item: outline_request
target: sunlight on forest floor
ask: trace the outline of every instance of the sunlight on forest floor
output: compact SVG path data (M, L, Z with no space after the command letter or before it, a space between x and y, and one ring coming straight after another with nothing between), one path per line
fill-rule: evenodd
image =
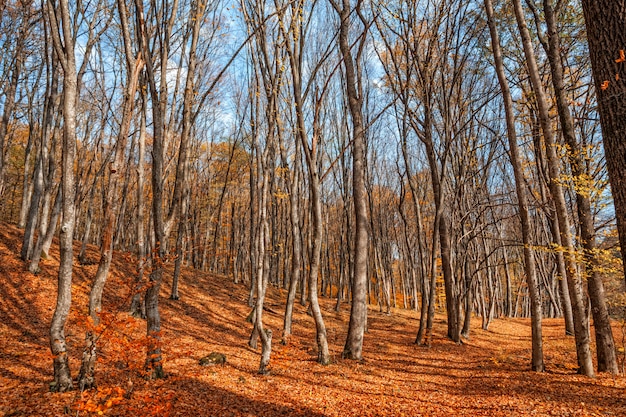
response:
M116 252L112 272L105 290L103 325L97 374L98 390L57 394L48 392L53 370L47 332L54 308L58 248L53 246L51 259L43 261L40 275L31 275L19 257L21 231L3 223L0 232L0 417L16 416L91 415L128 416L154 415L165 416L510 416L531 415L626 416L626 378L601 374L593 379L577 375L574 339L564 336L562 320L551 319L544 322L546 373L530 372L530 320L520 319L495 320L487 331L480 329L480 317L474 320L470 339L458 346L445 338L444 315L437 316L433 342L430 349L413 345L419 319L415 312L397 309L389 316L370 307L369 330L365 337L363 363L340 359L347 328L349 305L343 304L341 313L334 312L334 300L321 299L333 362L327 366L317 365L313 321L303 306L296 305L293 336L287 346L280 344L284 291L271 288L264 319L275 335L269 376L257 375L260 353L247 347L251 325L244 320L248 314L246 286L233 284L230 280L186 269L182 277L179 302L170 300L168 282L163 283L161 303L166 379L148 382L142 375L145 347L145 322L126 315L135 268L132 260ZM97 265L74 265L73 304L67 329L73 375L78 373L86 325L87 293ZM203 368L197 361L213 351L226 354L227 364ZM616 344L623 350L622 329L615 325ZM97 253L93 247L89 256L95 259Z

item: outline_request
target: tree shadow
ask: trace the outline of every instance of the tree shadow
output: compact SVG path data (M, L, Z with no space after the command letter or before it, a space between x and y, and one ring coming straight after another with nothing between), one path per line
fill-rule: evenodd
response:
M185 377L172 382L178 394L171 399L172 409L178 415L195 415L228 417L229 416L280 416L309 417L321 417L325 414L308 407L289 403L280 404L281 399L269 397L263 398L263 393L258 393L254 399L243 393L239 393L224 389L199 380Z

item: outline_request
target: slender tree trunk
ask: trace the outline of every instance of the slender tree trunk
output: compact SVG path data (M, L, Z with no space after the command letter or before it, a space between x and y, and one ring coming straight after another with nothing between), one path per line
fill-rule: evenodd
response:
M25 229L30 204L34 190L34 181L31 181L31 165L33 157L33 144L37 135L35 133L34 122L31 120L29 131L28 141L25 150L25 156L23 172L22 195L19 217L17 227L21 229Z
M322 235L323 231L321 201L319 179L316 171L317 167L316 158L312 158L309 168L309 183L311 195L312 224L313 242L312 253L309 276L309 291L310 305L316 327L316 337L318 349L318 362L324 365L328 364L330 360L327 338L326 329L319 304L318 297L318 282L322 245Z
M590 377L594 375L589 339L589 324L585 310L582 289L582 284L577 272L574 249L571 236L570 225L564 196L560 181L560 161L556 153L553 128L552 127L546 98L535 57L530 36L524 16L524 12L520 0L513 0L516 18L523 45L527 65L532 87L535 94L539 113L539 120L545 141L550 179L549 183L552 196L554 200L566 264L566 271L573 313L577 355L580 367L580 373Z
M258 156L263 160L258 162L257 175L259 182L259 197L257 202L258 218L259 219L257 237L258 256L256 260L256 288L257 296L254 315L254 328L251 340L253 339L255 333L261 338L261 349L262 349L258 373L263 375L270 373L268 368L270 361L272 337L272 330L264 328L263 319L263 310L264 302L268 281L268 269L266 263L266 247L269 240L269 227L267 219L268 190L270 185L269 181L270 171L268 167L270 158L267 150ZM257 151L259 146L257 138Z
M60 0L56 10L50 0L47 3L47 15L53 29L51 32L56 52L61 62L64 74L63 81L63 122L62 159L62 180L61 184L63 200L62 207L63 217L60 236L60 259L56 305L50 328L50 345L53 357L54 367L54 390L61 392L73 389L73 384L70 371L65 334L65 327L71 304L71 294L73 255L73 237L75 222L75 193L74 164L76 140L76 122L77 80L74 50L74 41L68 0Z
M21 260L26 261L31 260L33 254L35 242L35 232L37 227L44 184L43 175L43 161L44 157L42 149L40 149L37 157L34 175L34 180L33 193L30 200L30 205L28 210L28 214L25 226L21 254ZM40 145L43 149L45 139L42 136Z
M249 262L250 288L248 296L248 307L254 307L254 296L256 285L257 275L256 260L258 256L258 246L256 245L257 233L257 227L255 227L258 221L258 213L256 209L256 201L258 198L256 191L255 192L257 179L254 170L254 165L252 162L249 167L250 172L249 179L250 198L249 203L250 218L249 227L249 248L250 260ZM260 120L257 116L254 120Z
M568 154L574 180L577 185L575 189L580 230L584 254L585 267L595 331L596 341L598 371L605 372L618 373L618 369L612 330L605 299L603 283L598 270L599 262L596 255L595 228L594 228L589 191L592 186L591 179L585 170L582 158L583 152L576 139L573 119L567 101L563 71L563 66L560 53L561 48L555 13L551 0L543 0L545 18L548 31L548 46L547 51L551 70L553 87L556 95L556 102L564 138L569 150Z
M55 202L52 210L51 217L46 234L41 246L41 250L39 254L40 257L46 259L49 257L49 251L55 234L57 229L57 225L60 217L61 211L62 195L62 191L61 187L58 187L55 199Z
M472 314L473 306L474 298L473 300L472 282L470 268L470 260L466 254L463 264L463 272L465 287L465 309L463 325L461 332L461 336L466 339L469 339L470 335L471 316Z
M95 192L97 187L97 183L98 175L96 175L92 184L87 204L88 205L87 210L86 218L84 227L85 231L82 239L81 248L78 255L78 262L82 265L86 265L90 263L86 255L87 244L89 243L91 235L91 229L93 221L93 209L95 196Z
M565 259L562 251L556 251L555 258L557 264L559 285L559 291L565 324L565 331L566 335L574 335L574 326L571 299L569 294L565 262ZM548 220L553 240L557 247L561 247L561 242L558 222L554 213L551 213Z
M39 273L39 263L42 256L47 257L49 246L48 244L45 251L45 255L42 253L49 237L51 239L50 235L54 233L60 210L60 201L57 205L59 198L60 186L57 192L53 207L50 207L52 199L52 194L54 186L54 174L51 173L56 171L54 162L50 160L51 167L52 171L48 178L46 190L44 194L44 202L41 215L40 216L39 235L32 254L28 270L32 273Z
M347 100L351 118L353 139L352 145L353 163L353 194L355 215L354 273L352 283L352 305L347 337L342 356L349 359L361 360L364 334L366 326L367 308L368 219L367 204L367 193L365 183L365 166L366 162L365 145L365 130L362 111L362 97L358 89L358 76L349 40L350 24L350 17L353 11L349 0L342 0L341 7L332 0L330 1L339 16L340 21L338 41L345 71Z
M122 170L125 160L126 146L133 114L133 110L139 75L143 65L142 60L133 58L132 52L125 2L118 0L118 9L122 23L123 36L127 54L126 58L128 78L123 97L121 123L114 152L113 162L110 166L105 201L103 217L104 221L100 245L100 258L89 296L89 315L94 325L98 325L100 321L99 314L102 308L102 295L107 279L112 259L114 236L119 205L116 201L118 197ZM96 345L99 335L95 333L95 329L89 329L86 335L86 347L83 352L82 363L78 379L78 384L81 391L95 387L95 369L97 350Z
M292 318L298 284L300 280L300 270L302 259L302 247L300 237L300 223L299 212L300 208L299 203L300 199L299 194L299 189L301 165L300 159L301 157L301 148L300 141L296 139L296 149L292 175L290 179L289 193L290 217L290 228L292 240L292 250L290 276L285 312L282 339L284 344L288 344L292 331Z
M184 198L180 212L180 216L178 224L175 252L175 258L174 269L170 294L170 300L180 300L179 290L179 283L182 267L184 251L184 239L186 232L188 205L186 198Z
M535 262L532 250L530 217L528 211L527 200L522 163L518 146L512 98L505 72L499 38L493 15L493 8L491 0L484 0L491 38L491 43L494 54L495 66L503 98L506 117L507 135L509 146L509 155L514 173L516 192L521 225L524 260L524 269L527 286L529 290L531 309L532 354L531 365L532 370L538 372L544 372L544 366L542 336L542 314L541 301L536 273ZM514 316L517 312L517 301L520 297L518 292Z
M145 317L145 305L141 300L141 290L140 286L143 278L146 261L145 229L144 198L145 176L144 170L145 150L146 124L146 115L145 94L141 92L142 103L140 125L140 130L138 140L137 188L137 218L136 223L137 245L137 273L133 290L134 294L132 300L130 310L130 314L136 317Z
M460 335L461 331L460 315L458 297L458 291L453 274L451 259L451 247L447 221L446 219L442 217L439 226L439 234L441 249L442 266L446 296L446 307L448 322L447 324L448 332L447 336L456 343L461 343Z

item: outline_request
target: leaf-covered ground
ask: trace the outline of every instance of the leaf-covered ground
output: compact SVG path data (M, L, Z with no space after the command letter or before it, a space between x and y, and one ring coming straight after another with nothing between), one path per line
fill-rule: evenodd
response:
M369 329L364 342L365 361L342 360L340 355L346 332L349 306L345 304L339 314L333 310L333 300L322 300L333 361L328 367L317 364L312 319L301 305L297 305L294 320L294 335L287 346L280 344L284 291L272 288L264 318L275 335L270 375L257 375L259 353L246 346L251 326L245 319L248 313L246 288L227 279L187 270L183 274L179 301L169 301L168 280L163 285L161 303L166 379L150 381L141 376L145 347L145 322L126 315L135 272L133 260L122 254L115 253L114 268L105 289L105 309L97 370L98 390L58 394L49 392L53 366L48 345L48 328L54 309L58 253L54 245L50 259L43 261L41 274L31 275L18 256L22 232L7 224L0 225L0 417L11 416L97 415L124 416L496 416L549 415L570 416L626 416L626 378L602 374L592 380L575 374L576 365L573 338L564 336L562 320L545 320L544 335L547 372L539 374L529 371L530 333L529 320L495 320L487 331L480 329L480 318L475 318L470 340L459 346L446 339L443 316L438 316L431 348L413 345L418 322L415 312L396 310L389 316L370 308ZM77 375L86 326L87 291L97 266L74 265L73 306L67 329L73 375ZM197 361L212 351L224 353L228 359L224 366L202 367ZM618 346L624 349L623 328L616 322L615 331ZM90 256L95 260L97 253L91 247Z

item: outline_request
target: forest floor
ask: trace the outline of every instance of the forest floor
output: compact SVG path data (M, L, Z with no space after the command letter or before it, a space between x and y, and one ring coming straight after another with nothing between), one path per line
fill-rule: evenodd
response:
M0 223L0 417L17 416L105 415L116 416L520 416L525 415L626 416L626 378L602 374L590 379L576 374L574 338L564 336L562 320L544 320L546 373L530 372L530 321L523 319L495 319L487 331L481 329L479 317L474 320L470 339L458 346L446 338L443 316L437 316L431 348L419 347L413 343L418 324L417 313L395 308L390 316L370 307L369 328L364 341L364 360L360 362L340 359L349 317L349 305L343 304L340 314L334 311L334 300L322 299L322 307L328 331L332 362L328 367L317 364L313 320L298 303L294 315L294 334L287 346L280 343L284 290L271 289L264 318L274 333L270 375L257 375L260 352L247 347L251 325L245 319L249 312L246 286L233 284L231 280L186 269L182 277L179 302L168 299L170 282L165 281L161 293L162 339L167 379L147 380L141 375L145 353L145 322L127 315L132 283L136 273L132 259L116 252L113 269L106 287L97 368L98 389L85 392L51 393L48 386L52 378L52 362L47 331L54 310L58 252L56 245L37 276L29 273L19 257L22 232L10 225ZM73 304L66 331L73 375L78 374L86 327L87 293L97 265L74 265ZM223 365L201 367L198 359L213 351L225 354L228 361ZM624 328L616 323L615 334L623 361ZM97 253L92 246L88 255L95 260Z

